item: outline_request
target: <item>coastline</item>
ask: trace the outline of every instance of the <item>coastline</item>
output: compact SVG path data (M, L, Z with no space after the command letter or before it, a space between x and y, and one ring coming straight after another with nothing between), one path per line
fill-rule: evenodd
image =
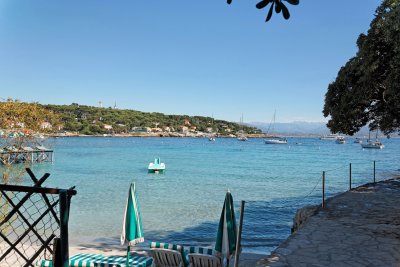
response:
M123 137L127 138L130 137L141 138L164 137L169 138L167 137L176 138L208 138L212 135L208 134L192 134L170 133L132 133L128 134L117 134L95 135L73 134L45 134L46 137L62 138L65 137L109 137L107 138L114 137ZM276 136L272 136L264 134L249 134L246 136L250 139L269 138L279 138ZM289 138L318 138L321 137L317 135L299 136L293 136L289 135L282 137ZM220 136L216 136L216 138L239 138L235 135L222 135Z
M368 183L330 198L326 200L326 208L322 209L320 205L316 206L307 206L298 210L294 219L294 232L266 258L258 262L256 266L269 266L273 267L288 266L398 266L400 259L400 207L396 204L400 190L400 176L375 183Z

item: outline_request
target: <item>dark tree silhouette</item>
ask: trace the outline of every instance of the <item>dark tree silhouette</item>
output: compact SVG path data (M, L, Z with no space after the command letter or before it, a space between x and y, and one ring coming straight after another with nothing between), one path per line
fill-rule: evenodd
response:
M355 57L351 59L341 68L335 81L328 86L328 90L325 96L325 102L323 113L325 117L331 116L327 126L334 132L340 132L352 135L358 131L363 126L368 124L371 130L380 129L387 135L396 131L400 132L400 0L384 0L376 11L375 17L371 23L367 35L361 34L357 41L358 51Z

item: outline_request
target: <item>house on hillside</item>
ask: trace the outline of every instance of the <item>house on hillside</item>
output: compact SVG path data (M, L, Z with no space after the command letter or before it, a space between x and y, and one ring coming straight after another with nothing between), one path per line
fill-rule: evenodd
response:
M40 126L41 129L46 130L51 130L52 128L52 124L48 122L42 122Z
M186 134L187 132L188 134L189 128L185 126L181 126L180 128L182 133Z
M151 132L151 128L147 127L132 127L131 132L138 133L147 133Z
M104 129L109 130L109 131L113 129L112 125L105 124L103 125Z

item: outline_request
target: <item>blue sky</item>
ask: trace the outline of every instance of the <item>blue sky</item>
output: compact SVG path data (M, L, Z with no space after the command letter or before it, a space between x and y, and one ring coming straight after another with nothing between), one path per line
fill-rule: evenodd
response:
M0 98L10 97L26 101L38 101L42 103L69 104L73 102L96 106L100 100L107 106L117 105L121 108L177 114L200 115L235 121L239 121L242 113L245 122L258 121L270 122L276 108L278 121L326 121L321 112L327 85L334 80L340 67L356 53L356 40L359 34L367 31L380 0L350 0L325 1L301 0L300 6L288 6L292 17L286 22L280 14L275 14L269 23L264 23L267 10L258 10L254 7L257 1L234 0L230 6L223 0L190 1L186 0L124 1L87 0L83 1L44 1L0 0Z

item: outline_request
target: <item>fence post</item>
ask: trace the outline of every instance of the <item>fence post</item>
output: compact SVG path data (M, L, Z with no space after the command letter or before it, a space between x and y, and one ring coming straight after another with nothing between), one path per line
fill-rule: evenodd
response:
M60 238L54 238L53 241L53 249L52 262L52 266L55 267L62 267L61 258L60 252L61 254L60 245Z
M374 172L373 177L374 179L374 183L376 183L376 162L374 159Z
M352 163L349 163L349 191L351 191L352 187Z
M241 249L241 237L242 233L243 221L244 211L245 201L242 200L241 203L240 214L239 227L238 232L236 245L235 258L234 267L238 267L239 265L239 257Z
M325 171L323 171L322 178L322 207L324 210L325 206Z
M60 243L61 253L60 253L62 265L60 266L67 267L69 266L69 252L68 235L68 231L69 209L69 200L67 192L67 190L61 190L59 195L60 201L60 237L61 245Z

